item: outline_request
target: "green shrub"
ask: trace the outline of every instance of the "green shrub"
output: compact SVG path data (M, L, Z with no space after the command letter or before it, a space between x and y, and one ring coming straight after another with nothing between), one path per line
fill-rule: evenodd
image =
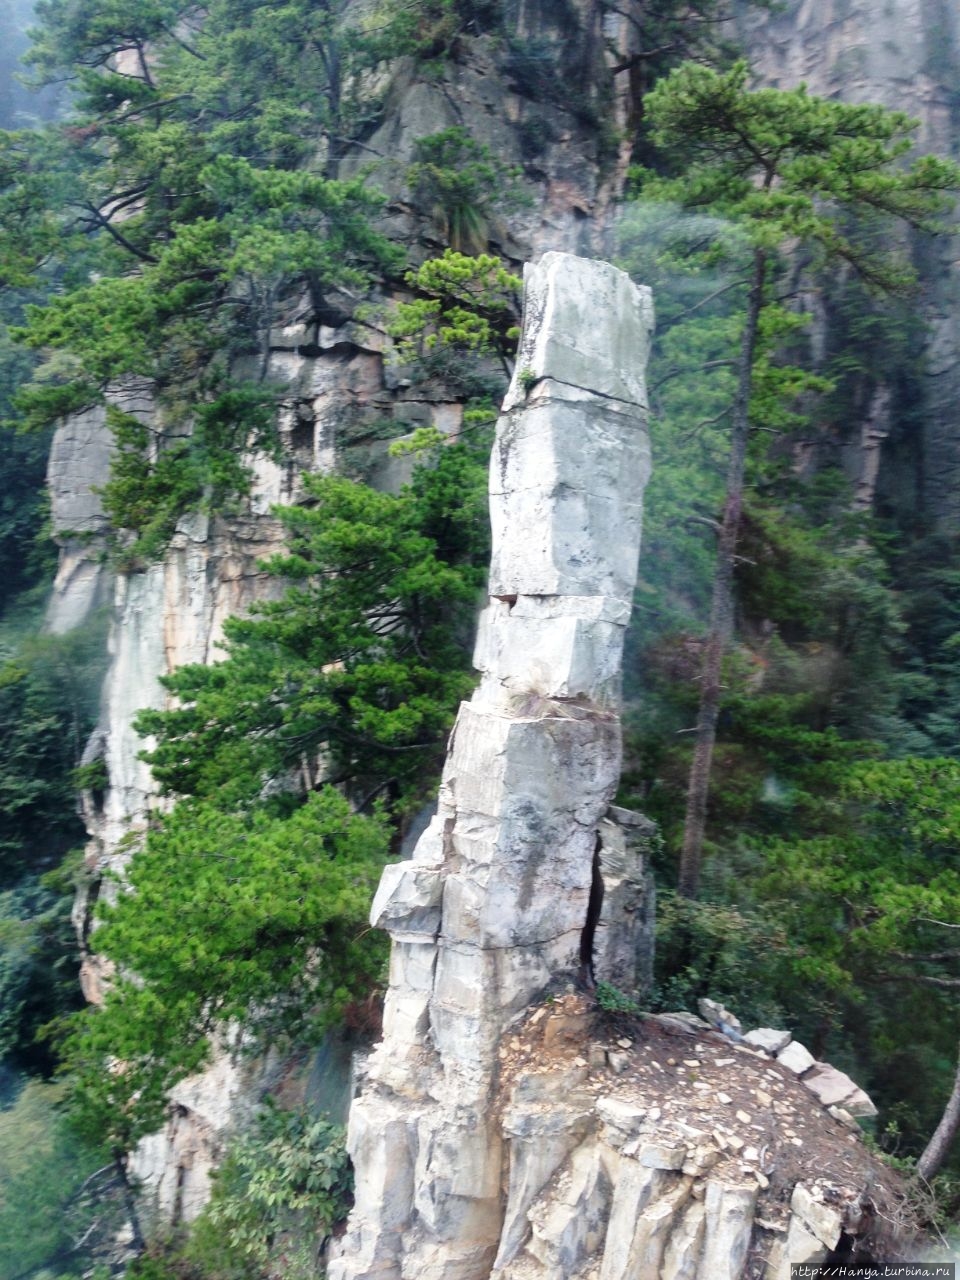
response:
M640 1013L640 1007L636 1000L609 982L600 981L596 984L595 999L598 1006L604 1013L616 1015L634 1015Z
M270 1262L282 1262L284 1280L312 1280L317 1274L318 1253L335 1226L344 1220L352 1203L352 1169L344 1145L345 1131L325 1120L267 1106L251 1131L239 1137L231 1146L215 1180L212 1200L196 1226L186 1253L214 1280L259 1280L267 1275Z
M517 205L521 199L516 183L520 170L505 165L494 156L489 147L477 141L460 125L417 139L414 151L414 162L407 171L407 181L415 200L434 220L441 236L455 251L480 254L487 248L494 211Z
M344 1145L344 1131L321 1117L312 1117L301 1111L284 1111L269 1102L252 1124L229 1144L222 1164L216 1172L210 1202L191 1228L175 1240L155 1240L129 1271L130 1280L276 1280L314 1280L319 1275L322 1250L333 1229L344 1221L352 1203L352 1171Z
M791 947L782 930L775 925L730 906L688 900L663 891L658 898L655 1006L665 1010L685 1009L695 1013L699 997L709 997L727 1005L741 1019L754 1025L783 1025L784 1013L777 997L790 982Z
M106 1162L103 1153L82 1143L65 1125L58 1108L64 1088L35 1082L27 1085L11 1108L0 1112L0 1280L12 1280L45 1267L60 1280L81 1275L91 1256L89 1249L76 1250L74 1245L99 1217L101 1225L88 1239L91 1246L122 1226L118 1204L111 1206L103 1198L94 1205L85 1193L84 1182Z

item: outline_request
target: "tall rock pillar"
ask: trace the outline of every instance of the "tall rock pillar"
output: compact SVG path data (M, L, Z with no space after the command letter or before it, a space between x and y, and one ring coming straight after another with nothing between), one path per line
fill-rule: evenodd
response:
M488 605L482 617L475 661L483 677L471 701L462 705L451 738L435 817L409 861L387 867L372 909L372 921L392 934L392 954L382 1042L372 1055L367 1083L351 1110L349 1144L356 1170L357 1196L349 1230L330 1269L331 1280L476 1280L490 1275L504 1228L502 1134L493 1109L501 1038L511 1021L561 975L576 973L582 962L599 830L618 782L621 754L619 707L622 645L636 576L644 488L649 472L643 377L652 325L651 295L609 264L551 252L526 270L523 329L516 369L499 421L489 474L493 546Z

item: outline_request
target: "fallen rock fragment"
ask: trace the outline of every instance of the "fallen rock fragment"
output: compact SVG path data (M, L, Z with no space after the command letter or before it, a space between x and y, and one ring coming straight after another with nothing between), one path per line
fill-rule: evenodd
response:
M639 1150L639 1162L642 1166L657 1169L674 1171L682 1168L687 1158L687 1146L675 1145L668 1145L664 1143L646 1143Z
M790 1032L768 1028L757 1028L746 1033L743 1040L752 1047L760 1049L771 1055L775 1055L792 1041L792 1036Z
M743 1040L742 1031L742 1026L738 1018L728 1010L723 1005L708 998L700 998L698 1002L698 1009L701 1015L709 1024L732 1040L739 1041Z
M815 1064L814 1056L801 1044L794 1040L776 1054L776 1060L794 1074L800 1076Z
M681 1034L695 1035L700 1031L709 1029L711 1024L694 1014L684 1011L671 1011L652 1015L653 1019L666 1028Z
M828 1249L833 1250L839 1242L843 1226L843 1214L836 1205L826 1203L822 1189L818 1187L811 1189L802 1184L796 1184L791 1199L791 1210L802 1226Z
M831 1065L824 1063L815 1063L813 1068L802 1077L803 1083L817 1098L824 1107L842 1106L851 1116L871 1117L877 1114L876 1108L867 1094L848 1076Z

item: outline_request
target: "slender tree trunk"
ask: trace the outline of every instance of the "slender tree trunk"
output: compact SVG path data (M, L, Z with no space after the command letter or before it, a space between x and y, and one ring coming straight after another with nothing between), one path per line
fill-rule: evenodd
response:
M137 1254L142 1253L146 1247L139 1216L135 1189L131 1182L128 1171L128 1157L126 1152L115 1150L113 1154L114 1165L120 1185L122 1197L127 1214L132 1233L131 1243Z
M932 1178L939 1170L960 1130L960 1049L958 1049L958 1059L952 1092L936 1130L919 1159L916 1168L917 1174L926 1180Z
M698 895L709 783L720 700L722 658L732 626L733 604L733 571L741 515L748 436L751 381L767 268L765 250L757 249L754 254L754 265L739 359L739 376L732 416L731 447L728 465L725 506L719 534L709 627L701 672L701 691L694 752L688 784L687 803L678 887L681 895L693 899Z

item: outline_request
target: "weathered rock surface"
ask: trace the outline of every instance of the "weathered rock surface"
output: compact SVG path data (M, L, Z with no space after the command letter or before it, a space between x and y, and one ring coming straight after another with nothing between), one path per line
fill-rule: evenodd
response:
M593 977L598 982L604 981L628 991L648 991L653 983L655 901L655 881L645 865L645 844L656 832L656 825L642 816L612 805L600 825L596 858L602 890L592 940L588 939L592 951Z
M472 701L461 708L450 742L437 813L408 862L387 871L371 917L395 939L382 1043L371 1058L368 1086L352 1108L349 1142L363 1194L332 1277L405 1276L454 1280L488 1275L496 1257L509 1258L531 1220L533 1249L551 1271L569 1276L603 1236L612 1183L594 1151L573 1160L556 1195L546 1203L536 1200L590 1114L576 1104L576 1078L567 1081L559 1115L554 1092L532 1104L545 1119L501 1123L494 1113L498 1054L507 1027L548 985L594 958L581 954L602 824L606 830L607 881L638 924L643 878L620 827L605 818L620 770L619 685L620 657L639 551L642 492L649 470L642 375L651 317L649 296L608 265L549 252L527 274L521 359L498 425L490 482L494 538L488 607L476 653L483 680ZM605 970L627 954L634 979L637 957L609 912L599 922ZM508 1174L516 1195L506 1220L501 1193L504 1151L512 1140L525 1154ZM588 353L613 351L635 357L628 375ZM406 1135L387 1152L384 1133L392 1127ZM579 351L585 323L591 329L586 356ZM390 1185L390 1196L368 1196L370 1187Z
M629 606L647 464L639 373L617 377L606 362L605 324L617 328L624 351L644 352L649 304L609 267L550 253L528 273L522 356L498 426L489 485L495 525L489 603L476 653L482 682L452 732L437 813L408 860L386 869L370 918L392 935L392 955L382 1043L373 1053L365 1086L351 1109L348 1142L356 1171L357 1205L328 1272L332 1280L694 1280L763 1275L788 1280L790 1262L823 1259L847 1236L869 1239L878 1204L894 1197L884 1186L870 1199L860 1189L882 1177L855 1135L768 1048L789 1054L788 1033L764 1032L761 1049L744 1046L737 1017L715 1001L700 1001L702 1017L667 1015L605 1023L571 982L582 965L616 986L642 987L644 915L649 909L640 850L649 828L642 816L607 807L619 770L618 690L620 646ZM595 364L563 355L592 315ZM570 994L543 997L566 982Z
M771 1054L775 1054L786 1047L792 1040L791 1032L768 1028L758 1028L747 1032L744 1036L744 1042L752 1047L760 1049Z
M111 658L103 693L100 724L88 746L87 759L103 758L110 783L102 795L85 794L84 811L91 838L87 851L87 868L98 878L108 870L121 873L157 799L148 767L138 756L147 744L133 731L133 719L142 708L166 705L160 677L185 662L214 662L225 618L244 611L270 587L258 561L281 548L279 524L265 515L229 526L200 517L184 519L162 563L116 577L109 643ZM148 1203L165 1221L193 1218L209 1195L209 1176L219 1156L221 1133L238 1115L238 1105L250 1076L223 1054L204 1075L186 1080L173 1090L168 1125L141 1145L131 1158L131 1171L143 1185ZM96 953L86 953L80 969L84 995L93 1002L101 1001L110 974ZM89 934L89 901L80 899L75 912L81 938ZM96 887L104 897L117 893L116 882L102 878Z
M791 1263L820 1264L842 1245L861 1257L896 1256L886 1222L898 1216L901 1197L895 1174L875 1160L846 1122L834 1117L791 1072L763 1054L730 1045L720 1032L700 1029L700 1039L689 1039L662 1016L606 1022L587 997L572 993L538 1003L501 1035L487 1131L501 1176L498 1208L492 1195L482 1214L464 1204L483 1185L492 1189L491 1169L474 1144L454 1145L437 1133L450 1100L428 1049L414 1064L420 1073L403 1093L383 1089L382 1081L363 1095L350 1123L359 1163L358 1201L346 1254L333 1264L333 1276L474 1276L499 1280L623 1280L763 1277L767 1280L789 1280ZM428 1204L441 1231L488 1231L501 1222L493 1259L481 1233L472 1237L476 1254L464 1248L453 1258L450 1239L438 1240L418 1214ZM374 1237L397 1253L372 1254ZM447 1201L447 1212L437 1214L436 1186ZM434 1118L427 1120L422 1111L425 1087ZM375 1237L368 1233L372 1217L381 1224ZM356 1256L365 1241L372 1253Z
M109 590L109 574L100 555L90 553L107 526L97 489L108 475L112 450L112 436L107 426L105 410L99 407L69 417L54 434L47 466L47 489L49 494L52 532L60 548L58 569L46 612L46 627L55 634L64 634L78 627L98 608L106 604Z
M738 1040L742 1039L742 1027L739 1019L721 1004L708 998L701 998L698 1002L698 1010L701 1016L706 1022L717 1030L731 1038Z
M841 1106L853 1117L867 1117L877 1115L877 1110L864 1090L860 1089L851 1078L831 1065L817 1062L803 1078L803 1082L825 1107Z
M242 1108L246 1082L239 1064L226 1052L219 1052L207 1071L181 1083L176 1089L167 1123L162 1130L143 1139L130 1158L130 1174L149 1192L152 1211L166 1221L190 1221L200 1212L209 1197L210 1173L218 1158L222 1132L238 1120L238 1106Z
M813 1066L815 1061L812 1054L801 1044L797 1041L792 1041L777 1053L777 1061L798 1076L809 1070Z
M100 532L107 522L97 490L108 474L112 449L112 435L107 425L105 408L99 406L68 418L54 436L47 464L47 485L50 498L51 519L54 535L62 537Z
M586 998L572 994L538 1007L506 1036L500 1052L499 1104L504 1110L510 1180L507 1187L504 1241L491 1276L513 1280L559 1280L568 1274L603 1280L634 1280L638 1277L788 1277L790 1262L823 1261L847 1235L863 1254L890 1247L883 1220L900 1201L895 1176L874 1160L848 1125L834 1118L791 1073L763 1055L729 1045L720 1032L700 1030L700 1039L688 1040L663 1016L635 1019L632 1026L589 1017ZM551 1138L538 1161L516 1136L547 1131ZM566 1210L575 1200L585 1216L574 1233ZM606 1220L595 1226L591 1205L599 1200L607 1204ZM512 1176L518 1164L523 1170L522 1184Z

